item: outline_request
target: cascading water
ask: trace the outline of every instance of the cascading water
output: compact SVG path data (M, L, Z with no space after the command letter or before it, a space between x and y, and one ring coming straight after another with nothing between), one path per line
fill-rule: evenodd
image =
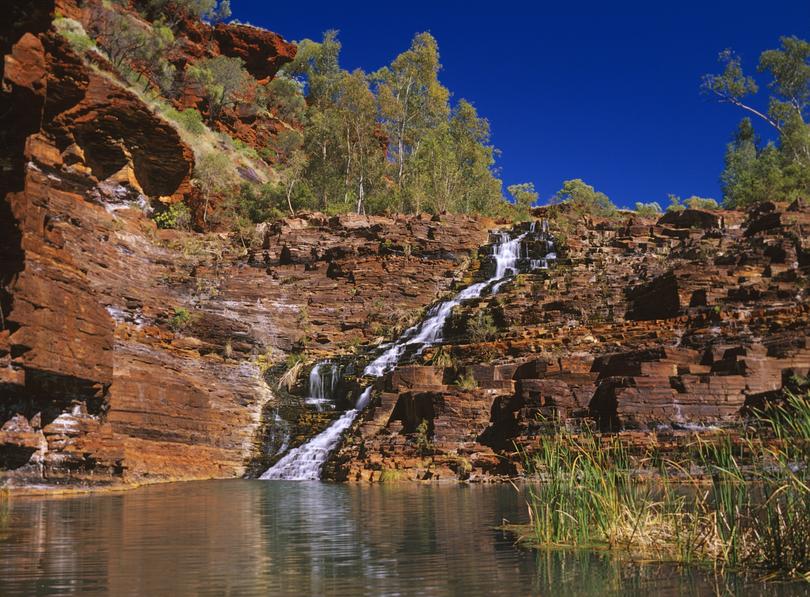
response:
M315 406L319 411L323 410L324 406L332 404L340 377L340 369L337 364L329 361L325 361L315 365L309 375L309 386L308 396L305 400L306 404Z
M518 263L521 258L521 247L528 234L534 235L536 222L532 222L529 231L513 239L505 232L497 233L497 241L492 252L496 267L494 275L485 281L470 285L452 299L438 303L431 308L422 322L408 329L394 342L388 345L383 352L365 368L364 375L370 377L380 377L397 365L406 354L419 355L425 348L440 343L444 326L454 307L466 300L480 297L487 288L491 288L491 294L496 294L505 283L518 272ZM338 444L343 433L370 401L372 387L368 386L363 392L354 408L346 412L324 431L297 448L293 449L262 475L260 479L309 480L318 480L324 463ZM323 384L318 364L313 370L318 378L317 384ZM548 221L542 220L541 229L544 235L548 234ZM542 261L547 265L548 260L557 258L554 253L549 253ZM310 394L314 394L312 373L310 379ZM529 260L532 268L536 260Z

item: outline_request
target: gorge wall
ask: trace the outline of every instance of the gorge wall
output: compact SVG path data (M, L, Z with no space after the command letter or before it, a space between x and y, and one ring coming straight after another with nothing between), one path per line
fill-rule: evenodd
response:
M325 358L362 363L384 342L412 323L437 299L485 275L488 231L503 224L462 215L368 217L307 214L257 226L252 238L157 229L149 214L153 203L194 202L194 154L177 130L98 64L88 65L50 25L56 11L86 22L89 3L39 0L13 3L0 31L3 58L0 104L0 479L19 484L114 484L237 476L280 455L268 448L280 411L291 448L325 425L336 413L308 410L299 399L306 393L306 372L286 391L276 383L290 356L303 355L308 367ZM533 218L549 218L559 259L547 269L535 269L514 278L497 293L457 307L441 343L375 382L372 407L359 418L326 468L327 477L341 480L498 478L520 472L521 452L537 449L550 421L581 422L643 442L678 444L697 429L740 424L748 410L803 382L810 372L810 206L802 199L791 204L766 203L749 212L687 210L650 221L625 212L617 220L586 219L567 223L543 208ZM276 34L241 25L187 25L183 61L217 52L242 57L253 76L266 82L296 50ZM272 122L234 115L222 125L247 143L273 134Z
M326 471L330 478L356 480L417 479L486 479L520 472L525 454L541 447L544 436L557 424L591 424L601 431L618 432L631 444L677 450L694 441L694 433L709 434L724 426L738 428L749 410L781 396L784 389L806 390L810 364L810 204L800 200L791 204L763 203L749 213L689 210L648 221L628 213L616 221L587 219L563 230L553 218L550 231L564 241L559 260L549 268L517 276L497 293L458 308L444 343L426 352L421 362L399 366L377 385L375 404L355 426ZM475 322L492 321L484 335ZM547 209L538 209L534 216L547 217Z
M188 200L194 157L173 127L105 73L83 63L50 25L55 10L75 14L76 5L43 1L28 4L3 26L2 163L4 172L0 213L0 249L0 468L15 483L118 483L239 476L258 448L263 410L276 399L263 374L266 362L288 351L303 350L328 355L368 341L381 333L368 322L370 312L391 320L424 308L449 286L466 255L486 239L486 223L466 217L385 218L305 216L258 229L250 252L224 234L198 234L159 230L148 216L150 200ZM235 52L248 52L257 42L253 28L219 26L217 31ZM270 57L259 55L256 67L272 77Z

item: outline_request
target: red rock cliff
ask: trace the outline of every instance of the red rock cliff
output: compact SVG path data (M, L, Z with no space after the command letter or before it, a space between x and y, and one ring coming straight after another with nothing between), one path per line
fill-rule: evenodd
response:
M25 481L113 483L237 476L256 452L263 410L277 400L258 366L265 354L311 342L315 351L328 354L374 337L365 320L373 302L383 300L387 308L403 313L424 307L449 285L462 256L475 248L486 236L484 224L472 219L301 218L258 231L258 249L247 256L225 236L158 231L145 212L151 199L187 195L194 156L175 131L113 79L85 65L50 27L54 4L41 0L4 25L2 40L5 55L1 112L3 180L0 207L0 307L0 466L10 478ZM411 256L387 249L383 241L405 236L415 249ZM258 39L233 51L251 52ZM301 312L306 312L309 323L302 327Z

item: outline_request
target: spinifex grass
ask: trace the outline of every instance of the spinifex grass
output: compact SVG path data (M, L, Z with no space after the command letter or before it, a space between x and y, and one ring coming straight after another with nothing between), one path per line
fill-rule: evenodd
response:
M536 543L547 546L592 547L624 550L648 559L686 562L703 561L767 570L774 573L810 577L810 485L807 466L810 441L810 407L806 399L788 395L787 404L756 416L760 436L744 436L735 443L728 436L711 442L698 440L695 452L700 468L712 478L709 490L687 472L687 466L655 457L632 460L618 436L601 437L585 431L574 434L560 429L544 441L541 449L531 457L529 464L542 481L530 490L531 525ZM653 466L659 473L653 481L638 474L640 468ZM678 470L681 479L675 483L666 471Z

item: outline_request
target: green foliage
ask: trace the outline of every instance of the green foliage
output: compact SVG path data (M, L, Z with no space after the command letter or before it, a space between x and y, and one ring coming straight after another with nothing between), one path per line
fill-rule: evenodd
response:
M810 125L807 121L807 111L810 104L810 42L794 37L781 37L781 49L767 50L760 55L758 70L769 74L771 79L768 86L771 91L767 109L759 109L749 102L748 96L758 93L757 83L743 72L741 59L729 49L720 54L720 60L724 67L722 74L704 76L702 89L725 103L729 103L764 121L778 133L779 142L762 145L755 135L751 121L747 118L742 121L732 141L726 150L725 167L721 176L725 206L729 208L744 208L764 200L789 200L810 193Z
M478 385L477 381L471 371L467 371L458 377L455 383L456 386L463 390L472 390L477 389Z
M53 22L55 28L70 44L78 53L82 54L94 48L95 44L91 38L87 34L81 23L70 18L56 17Z
M7 488L0 486L0 529L3 529L7 524L9 517L9 492Z
M302 123L306 114L306 101L303 94L303 87L299 81L280 72L262 91L260 101L274 116L287 123Z
M668 198L670 202L669 206L667 208L667 212L680 212L685 210L686 208L681 202L681 200L679 196L673 194L669 194Z
M186 230L190 228L191 222L191 216L189 208L183 203L178 202L163 207L155 211L152 218L160 229L175 229Z
M115 68L134 85L141 84L146 91L153 83L164 95L173 92L176 78L176 68L164 58L175 43L174 32L162 22L151 24L143 22L126 12L114 9L102 3L92 8L93 34L99 46L106 54Z
M188 108L182 111L178 111L172 108L168 108L164 113L166 117L180 125L184 130L193 135L198 136L204 133L206 129L202 116L195 108Z
M210 151L198 158L195 165L193 182L200 190L204 200L203 209L203 221L207 222L211 204L214 198L226 196L229 192L235 188L237 177L231 160L227 154L216 151Z
M418 451L421 455L429 455L433 450L433 443L431 439L430 424L427 419L422 419L415 431L413 438L415 444Z
M617 210L615 206L605 194L597 191L580 179L564 181L563 186L555 195L557 202L566 204L575 219L590 216L610 218L616 216Z
M508 186L507 190L513 198L516 208L521 214L528 215L532 207L536 202L539 196L535 190L534 183L522 183Z
M487 313L483 311L479 311L476 315L468 319L466 326L469 339L473 342L484 342L492 339L497 333L498 329L491 314Z
M719 209L720 206L716 200L709 198L704 198L697 196L691 196L683 200L677 195L670 194L669 196L670 204L667 210L669 212L678 212L688 208L690 209L709 210L714 210Z
M454 367L456 365L450 348L444 345L440 345L435 351L430 363L435 367L442 368Z
M683 562L704 561L752 568L776 574L802 578L810 572L810 472L807 465L810 454L810 395L800 398L788 392L785 404L755 415L756 428L763 430L763 437L746 437L736 444L728 437L697 441L697 463L712 479L709 493L690 491L699 481L686 473L696 464L663 461L652 452L634 462L617 436L607 441L585 430L575 435L563 429L546 437L539 450L527 462L543 481L530 489L530 512L535 541L542 546L571 546L608 548L628 551L646 558ZM638 462L653 462L659 476L653 483L639 474ZM675 470L685 485L683 490L669 477L668 470ZM753 463L744 467L739 460L743 455Z
M401 481L403 478L403 472L395 469L383 468L380 473L379 480L380 483L393 483Z
M244 61L240 58L220 56L200 60L186 67L186 75L187 79L199 85L208 108L208 118L210 122L216 121L225 107L237 105L242 97L246 95L255 81L244 68Z
M188 309L184 307L174 307L173 314L169 321L169 326L176 332L182 331L184 329L191 323L191 315Z
M660 204L656 202L645 203L639 202L635 202L635 210L638 215L644 217L658 217L663 213Z
M233 205L236 215L254 224L268 221L283 217L284 213L283 198L283 191L277 184L269 183L261 186L249 184L244 184L240 187L240 191L233 199Z
M290 113L304 122L304 136L298 163L306 163L299 177L293 167L291 180L309 190L316 208L329 213L358 212L460 212L497 213L502 207L501 183L494 175L495 148L491 147L489 123L479 116L471 103L462 100L451 107L449 91L437 80L440 67L436 41L427 33L416 35L410 48L395 58L391 65L370 75L358 70L350 73L341 69L339 62L341 45L335 31L329 31L319 43L308 40L301 41L296 59L284 69L284 77L267 97L268 110L279 114ZM306 109L299 117L302 106L299 89L306 90ZM294 157L299 147L294 144L281 154ZM299 82L298 88L291 84L292 79Z
M714 210L719 209L719 205L716 200L709 198L704 198L696 196L691 196L683 201L684 205L691 209Z
M211 22L219 22L228 19L231 15L230 0L136 0L136 4L148 18L155 19L169 17L172 25L176 25L183 15Z

